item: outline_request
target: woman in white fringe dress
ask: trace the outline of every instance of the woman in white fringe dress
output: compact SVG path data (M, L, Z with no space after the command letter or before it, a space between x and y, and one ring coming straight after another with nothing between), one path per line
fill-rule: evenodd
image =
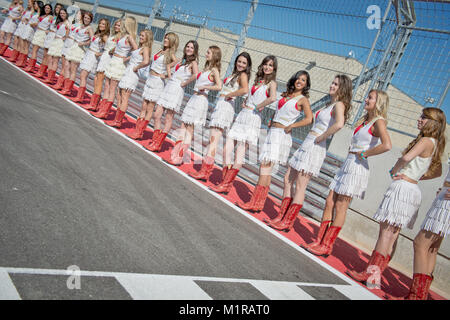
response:
M4 21L0 29L0 55L4 54L10 43L13 35L21 19L23 10L24 10L23 5L23 0L13 0L8 9L1 10L3 14L8 12L8 17Z
M130 59L129 55L131 51L135 50L139 47L136 42L137 32L137 22L134 17L128 16L121 23L120 39L114 49L113 57L111 59L105 70L105 90L103 95L103 99L100 103L98 112L91 111L92 116L102 119L106 119L114 102L116 94L116 90L119 82L125 73L126 69L126 64Z
M104 81L105 77L105 72L106 68L109 64L112 58L112 53L120 39L121 34L120 33L122 20L120 19L114 22L110 31L110 34L105 44L103 53L100 58L97 66L96 73L94 79L94 89L90 101L88 105L84 107L86 110L93 111L97 111L103 89L103 83L105 82L104 92L109 92L109 81Z
M140 113L136 121L135 130L128 135L133 139L142 139L145 130L152 117L154 108L160 96L164 89L166 79L171 77L171 68L179 61L175 55L179 44L179 36L172 32L168 32L164 37L163 42L163 48L159 52L152 56L152 60L150 70L146 80L142 95L143 99Z
M173 119L175 114L180 112L180 108L185 94L185 87L190 83L196 80L196 76L198 73L198 43L194 40L190 40L185 45L181 62L176 65L174 72L165 86L156 104L156 109L154 113L154 132L151 140L148 145L144 145L145 148L154 152L160 152L163 142L170 131L172 127ZM161 131L161 121L164 111L165 113L165 120L164 127Z
M67 38L69 34L70 28L70 24L68 20L68 12L63 8L59 11L59 15L57 21L55 37L51 44L48 52L49 58L48 71L48 75L44 82L52 85L58 68L58 64L62 56L62 52L64 45L64 43ZM63 73L63 68L61 68L61 73Z
M252 194L250 201L246 203L239 201L236 204L243 209L253 212L257 212L262 211L270 188L272 171L275 165L285 165L289 156L292 144L292 139L291 135L292 129L309 125L313 120L313 116L309 100L309 91L311 87L311 80L308 72L301 70L292 75L288 81L286 87L286 91L282 93L282 97L278 102L276 111L270 124L270 128L260 152L259 158L260 164L258 181ZM295 206L295 212L300 211L301 205L297 203ZM304 116L302 120L297 121L303 111Z
M14 39L13 42L13 50L11 56L7 59L10 61L14 63L19 57L21 46L21 35L27 22L28 22L31 17L33 13L33 4L34 2L30 0L27 4L27 8L21 13L21 17L18 24L16 29L13 34Z
M206 62L203 70L197 75L197 79L194 88L194 92L187 103L183 111L181 118L182 123L177 135L177 140L171 152L170 160L166 161L170 164L178 166L183 163L184 154L188 156L188 151L194 137L194 127L205 127L207 115L209 105L208 98L209 91L219 91L222 87L220 76L222 52L218 46L213 45L208 48L205 55Z
M140 32L139 41L139 48L131 52L131 57L124 74L118 85L119 89L118 95L120 96L118 105L114 119L105 121L105 124L118 128L121 128L122 121L128 107L128 102L132 92L134 92L138 84L140 79L144 77L143 73L146 71L146 67L150 64L150 57L153 40L153 32L147 29Z
M27 72L33 72L37 62L37 54L39 49L44 47L44 43L47 31L48 31L53 20L53 14L52 7L50 4L46 4L41 12L40 10L39 21L37 27L34 33L32 41L31 40L32 48L31 58L29 61L29 65L24 70Z
M86 89L86 85L87 79L90 73L95 73L97 68L100 57L103 53L106 41L107 41L110 31L110 25L109 20L103 18L99 20L97 29L94 34L91 40L90 45L85 54L79 66L80 70L80 81L77 95L73 102L83 102Z
M218 101L211 115L209 126L209 144L199 172L193 171L188 174L198 180L207 181L211 173L214 166L215 158L217 147L224 131L229 129L234 119L235 111L235 103L236 97L244 96L248 94L251 69L252 64L250 55L246 52L243 52L236 57L232 74L228 77L224 79L222 89L219 95ZM222 158L225 159L225 153Z
M347 210L353 197L354 198L364 199L365 194L368 184L370 174L369 165L367 158L372 156L379 155L390 150L392 146L386 123L386 116L389 103L389 97L384 91L378 90L371 90L368 96L365 100L365 109L368 113L358 122L361 122L354 131L348 155L346 159L332 181L329 187L330 191L326 201L325 207L322 218L322 222L332 220L331 224L326 230L319 244L307 247L306 250L316 255L326 257L332 252L333 246L344 224ZM333 219L333 211L335 211L335 215Z
M215 192L227 194L231 189L233 182L244 162L246 149L249 144L257 146L261 127L261 112L264 108L277 100L276 89L277 60L275 56L270 55L265 57L258 67L254 82L247 98L243 103L240 111L227 135L224 152L225 156L222 175L223 178L221 183L217 185L212 185L208 187ZM235 156L233 165L231 157L234 150Z
M17 63L17 67L23 67L27 66L28 62L28 55L31 42L34 36L35 30L39 22L39 17L41 12L43 12L43 5L42 1L34 1L33 6L32 13L29 19L24 21L24 26L22 31L20 35L21 40L20 43L20 56Z
M424 108L418 122L417 126L420 131L418 136L407 147L390 172L393 181L385 193L377 211L373 218L381 224L378 239L366 269L361 272L351 271L346 272L357 281L366 282L369 278L369 266L378 266L380 277L392 257L397 239L402 228L405 227L413 229L421 203L422 195L417 183L421 180L429 180L441 176L442 172L441 158L445 147L445 139L446 119L443 111L436 108ZM418 266L420 270L414 270L414 279L417 276L421 286L430 279L432 269L427 269L428 263L423 263ZM418 290L413 280L414 291ZM430 243L430 238L426 243ZM431 224L426 227L430 228Z

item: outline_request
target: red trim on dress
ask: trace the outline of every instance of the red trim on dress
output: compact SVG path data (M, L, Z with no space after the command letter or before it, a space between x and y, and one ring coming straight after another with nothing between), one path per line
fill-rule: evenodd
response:
M177 72L180 67L181 66L180 63L178 63L175 68L175 72L176 70Z
M353 134L354 136L364 125L364 121L361 125L356 128Z
M199 72L197 75L196 79L198 80L202 73L203 72Z
M209 73L208 78L209 81L214 82L214 81L215 80L210 78L211 74L212 73Z
M285 97L283 97L283 98L279 100L278 106L278 110L279 110L285 105L287 101Z

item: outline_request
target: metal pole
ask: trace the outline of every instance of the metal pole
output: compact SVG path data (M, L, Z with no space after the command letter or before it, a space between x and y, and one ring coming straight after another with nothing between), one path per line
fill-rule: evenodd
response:
M226 72L225 76L229 76L231 73L233 69L233 64L235 59L238 55L240 50L244 46L249 27L254 16L259 0L252 0L252 1L247 17L241 30L240 36L238 40L236 45Z
M94 3L92 10L92 13L95 19L96 12L98 8L99 4L99 0L95 0Z
M157 11L160 9L161 5L161 0L154 0L154 2L152 8L152 9L148 18L147 27L147 29L151 29L152 24Z
M442 95L441 96L439 101L437 105L437 108L441 108L442 105L448 92L450 84L450 80L448 80L447 83L446 87Z

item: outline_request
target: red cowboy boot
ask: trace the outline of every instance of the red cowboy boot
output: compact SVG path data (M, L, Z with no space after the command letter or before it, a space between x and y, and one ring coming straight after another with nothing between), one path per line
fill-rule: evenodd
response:
M15 63L17 65L15 66L21 67L23 63L26 56L25 54L21 53L20 52L18 58Z
M144 131L150 121L138 118L135 125L135 131L129 134L128 136L133 139L138 140L142 139L143 137Z
M28 65L24 70L24 71L29 73L33 71L36 65L37 60L35 59L30 59Z
M84 109L91 111L97 111L98 106L101 98L100 95L94 93L94 94L91 95L90 101L88 105L87 106L83 106Z
M41 64L38 72L36 75L37 78L41 78L44 77L45 74L48 68L48 66L47 65Z
M55 70L48 70L47 76L45 80L43 82L47 84L52 84L54 80L56 72Z
M8 47L5 43L1 43L3 44L0 44L0 56L3 56L5 52Z
M77 95L73 101L76 102L80 103L84 101L84 96L86 91L86 87L79 87L78 90Z
M197 172L193 171L189 172L189 175L195 179L198 180L204 181L208 181L208 179L213 169L214 165L214 158L207 156L203 159L202 164L201 170Z
M405 299L408 300L427 300L430 287L434 277L426 274L422 274L416 273L413 276L413 282L408 295Z
M168 132L164 132L160 131L157 136L156 140L152 140L152 143L144 147L147 149L154 152L160 152L163 144L168 134Z
M73 86L74 85L74 81L69 79L65 79L64 83L64 87L62 91L60 93L64 95L71 95Z
M322 242L319 246L313 248L309 248L306 250L313 254L319 256L328 257L331 253L335 242L341 229L341 227L330 226L325 233Z
M299 212L303 205L301 204L292 203L287 210L287 211L284 217L280 222L272 224L269 224L269 226L277 230L288 232L292 229Z
M96 117L101 119L105 119L108 115L111 108L112 108L113 102L111 101L106 100L107 101L103 103L101 107L99 107L99 111L95 112L91 112L92 115ZM101 102L105 101L105 98L104 100Z
M190 144L186 144L180 143L177 145L176 143L176 146L179 146L177 150L175 146L173 150L172 150L170 159L165 162L167 162L172 165L177 166L181 166L179 165L183 164L183 160L184 156L188 153L188 150L190 146Z
M357 272L353 270L347 270L346 273L348 275L355 280L359 282L366 282L372 274L373 273L368 273L368 270L369 266L378 266L378 267L380 271L380 277L384 270L384 269L387 265L385 262L386 258L381 254L377 251L373 250L372 254L368 262L366 267L363 271L359 272Z
M326 221L322 221L319 228L318 235L316 241L309 244L301 244L301 247L307 250L310 248L313 248L321 244L323 237L326 231L332 222L332 220L324 220Z
M245 210L251 211L258 212L262 210L269 191L269 186L256 185L255 189L249 202L248 203L244 203L240 201L236 203L239 207Z
M58 91L63 89L64 84L66 79L65 78L62 74L60 74L56 83L52 88Z
M20 52L14 49L13 50L11 55L8 59L7 57L7 60L14 63L18 57L19 53Z
M152 149L154 146L158 141L160 134L161 136L162 130L160 129L155 129L153 133L152 138L148 145L144 146L147 149L151 151L153 151Z
M228 194L231 190L233 183L233 182L237 175L239 171L239 169L229 168L226 172L225 176L223 180L219 185L215 186L209 186L210 189L218 193L223 193Z
M121 127L122 121L125 115L125 111L123 111L118 108L116 111L115 117L113 120L103 121L109 126L120 128Z
M293 198L291 197L284 197L282 201L280 206L280 210L278 214L278 216L273 219L268 219L264 218L263 221L264 222L268 224L271 224L278 223L282 220L283 220L285 214L291 203Z

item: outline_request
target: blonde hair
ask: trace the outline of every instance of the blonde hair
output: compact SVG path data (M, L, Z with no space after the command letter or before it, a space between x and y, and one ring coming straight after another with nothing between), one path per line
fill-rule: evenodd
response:
M131 37L136 38L137 34L137 23L135 18L131 16L128 16L122 21L121 26L121 30L120 32L122 37L126 35L130 35Z
M446 118L445 114L441 109L429 107L430 108L424 108L422 112L424 118L428 119L427 123L423 127L418 135L407 147L403 152L403 156L410 151L417 143L422 137L430 137L436 139L436 149L432 157L432 161L428 170L424 175L428 175L441 167L442 163L441 161L443 152L444 152L446 143L445 131L446 129Z
M387 93L381 90L375 89L369 90L369 94L373 92L375 92L377 97L376 99L375 110L375 117L379 117L383 118L387 123L387 114L389 103L389 97ZM358 125L368 120L370 115L368 111L358 122L357 125Z
M149 29L144 29L146 30L142 30L141 33L144 33L146 38L146 41L139 46L141 47L148 47L150 49L150 53L151 52L153 40L154 40L153 32Z
M220 74L221 68L221 62L222 56L221 49L217 46L214 45L209 47L212 53L212 56L211 61L206 61L205 63L205 67L203 68L208 69L217 68L217 69Z
M169 41L169 45L168 48L164 48L164 41L163 44L163 49L170 49L164 54L164 62L166 65L172 63L173 61L172 57L174 56L178 48L179 44L179 36L172 32L169 32L163 37L166 38L166 36Z
M120 31L118 32L115 31L115 27L117 23L121 23L123 21L120 19L116 19L118 20L114 21L110 28L110 36L114 36L116 38L120 35Z

